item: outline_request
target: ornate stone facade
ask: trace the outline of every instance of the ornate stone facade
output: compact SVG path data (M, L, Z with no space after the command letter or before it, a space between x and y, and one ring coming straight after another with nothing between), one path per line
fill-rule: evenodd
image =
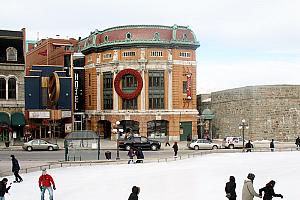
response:
M106 138L115 137L110 131L114 128L117 121L121 121L121 129L127 128L133 125L133 132L141 135L150 137L154 135L158 132L163 137L167 135L172 139L176 140L185 139L187 134L191 134L197 138L197 118L198 112L196 108L196 57L195 50L200 46L193 33L188 27L178 26L164 26L146 25L134 26L124 26L111 28L101 31L96 30L91 35L79 42L79 48L86 58L85 71L85 93L86 99L85 110L88 128L99 131ZM143 86L138 96L127 101L115 90L116 84L120 84L124 92L125 85L131 93L140 85L130 88L132 80L135 85L136 74L131 80L130 74L122 76L122 80L116 83L114 81L118 73L129 69L136 70L142 78ZM187 87L189 92L186 91Z
M227 136L237 136L242 134L239 129L239 125L242 119L244 118L249 125L249 129L245 129L245 138L253 140L272 139L283 141L290 140L294 140L300 133L300 85L272 85L270 86L255 86L245 87L215 92L211 93L212 103L211 108L215 115L213 122L218 131L217 132L220 138Z

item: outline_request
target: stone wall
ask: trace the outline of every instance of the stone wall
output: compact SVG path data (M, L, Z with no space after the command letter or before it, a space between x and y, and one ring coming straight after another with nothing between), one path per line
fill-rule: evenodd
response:
M212 93L212 103L211 108L215 115L214 124L218 129L218 134L220 138L227 136L236 136L242 134L239 125L242 119L245 119L249 126L249 129L245 129L245 138L253 140L272 139L283 141L290 140L294 140L300 133L300 128L299 124L300 120L300 85L273 85L271 86L253 86L227 90Z

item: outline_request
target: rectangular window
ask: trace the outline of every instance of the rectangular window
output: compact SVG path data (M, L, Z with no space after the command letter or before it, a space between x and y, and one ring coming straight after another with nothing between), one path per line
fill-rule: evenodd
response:
M135 99L125 100L127 99L122 99L122 109L125 110L130 110L128 109L132 110L136 110L137 108L137 98L133 98Z
M103 92L104 110L109 110L113 109L113 74L110 72L107 72L103 73Z
M6 99L6 80L3 78L1 78L0 81L0 99Z
M122 53L123 57L133 57L137 54L133 51L127 51Z
M149 71L149 78L148 87L149 105L149 109L164 109L164 71Z
M183 93L186 94L187 92L187 81L183 81Z
M191 57L191 53L189 52L180 52L180 57L189 58Z
M93 105L92 104L91 94L90 96L89 94L88 103L89 101L89 106Z
M88 77L88 85L91 86L91 74L89 72Z
M151 51L151 52L150 56L153 57L162 57L163 56L163 52L161 51Z
M108 54L103 54L103 59L111 59L112 58L112 54L110 53L106 53Z

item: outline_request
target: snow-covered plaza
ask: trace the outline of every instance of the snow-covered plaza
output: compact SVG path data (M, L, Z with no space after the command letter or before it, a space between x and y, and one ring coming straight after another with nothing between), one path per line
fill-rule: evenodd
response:
M226 199L224 189L225 185L230 175L235 176L237 186L236 190L238 195L237 199L241 199L241 192L244 180L249 172L255 173L256 177L254 181L254 187L257 191L272 179L276 181L275 192L280 193L284 196L284 199L293 200L299 199L299 192L297 188L300 184L300 151L298 152L275 152L229 153L218 153L182 160L167 162L154 163L134 164L103 165L59 168L48 170L48 172L54 179L57 188L54 192L54 200L97 200L101 199L106 200L127 200L133 185L139 186L142 189L139 195L139 199L144 200L172 200L176 199L181 200L194 199L217 200ZM38 186L38 179L41 174L41 171L22 175L25 180L21 183L13 184L9 194L5 195L7 200L29 200L40 199L40 190ZM13 181L12 175L8 180ZM45 200L49 199L47 194Z

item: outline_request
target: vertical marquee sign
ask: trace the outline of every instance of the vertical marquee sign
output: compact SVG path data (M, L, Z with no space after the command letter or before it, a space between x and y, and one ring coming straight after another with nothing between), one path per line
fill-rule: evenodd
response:
M74 71L73 78L73 85L74 107L74 112L84 112L84 69L82 68L74 68L73 73Z
M192 99L191 88L192 81L191 78L191 74L188 74L187 77L187 84L186 85L187 89L186 87L187 95L187 99Z

